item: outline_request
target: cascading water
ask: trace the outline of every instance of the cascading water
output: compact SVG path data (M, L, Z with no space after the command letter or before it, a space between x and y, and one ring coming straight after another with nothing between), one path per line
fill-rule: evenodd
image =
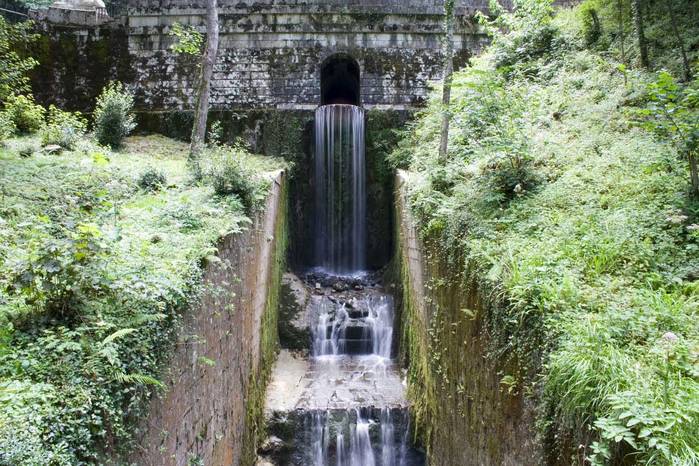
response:
M319 106L315 115L315 217L316 263L331 273L348 273L365 269L366 241L366 188L364 128L364 110L357 106L341 104Z
M304 408L303 432L293 464L320 466L411 466L424 464L424 456L409 446L409 417L405 405L404 393L398 370L392 358L395 314L393 298L370 281L365 271L366 247L366 182L364 144L364 111L355 105L332 104L317 108L315 125L315 204L316 264L320 270L306 278L315 291L309 304L312 334L312 355L308 378L299 382L305 387L298 405Z

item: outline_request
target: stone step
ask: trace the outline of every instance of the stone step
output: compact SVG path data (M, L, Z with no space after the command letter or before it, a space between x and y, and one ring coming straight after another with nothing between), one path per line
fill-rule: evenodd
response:
M348 340L340 341L340 348L343 354L352 355L367 355L373 353L373 344L372 340L368 339L356 339L354 340Z
M371 328L367 326L351 325L353 326L347 326L344 330L344 340L373 339L373 332ZM326 329L325 339L331 339L333 330L333 328L330 324Z

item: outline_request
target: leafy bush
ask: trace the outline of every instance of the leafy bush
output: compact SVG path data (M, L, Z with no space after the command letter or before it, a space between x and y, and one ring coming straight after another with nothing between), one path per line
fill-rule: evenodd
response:
M580 7L580 12L582 31L581 31L586 45L590 47L597 43L601 37L602 33L602 28L597 6L595 1L586 0Z
M18 52L37 38L38 34L32 34L33 22L27 21L11 24L4 17L0 15L0 102L5 101L13 95L19 92L30 92L28 72L39 63L31 57L22 56Z
M22 296L27 303L34 306L42 306L50 313L55 313L65 317L73 310L77 309L84 299L97 296L105 290L107 284L102 276L95 270L106 253L100 230L95 225L80 224L75 231L65 231L61 237L50 238L35 250L35 255L15 264L7 291Z
M167 182L165 174L154 167L149 168L141 174L138 180L138 184L140 188L146 191L154 192L160 190L165 186Z
M499 28L505 28L510 32L506 34L495 34L493 38L493 46L492 51L496 67L503 70L508 74L515 65L527 72L532 71L527 69L532 60L548 55L560 48L558 29L552 24L553 10L551 6L551 0L514 0L512 14L499 8L496 9L499 15L493 24Z
M245 163L244 156L241 150L225 146L218 146L209 151L208 163L203 169L204 176L212 185L216 194L220 196L234 195L243 203L247 213L253 212L264 198L263 187L255 174Z
M537 177L533 168L531 158L526 154L508 153L510 154L498 154L492 157L487 163L484 169L484 177L489 188L495 195L493 199L500 203L511 200L517 195L522 195L533 188L537 183Z
M12 118L10 114L4 111L0 111L0 140L6 139L14 135L17 129Z
M74 149L78 141L86 133L87 123L80 113L65 112L50 104L46 124L41 128L40 133L43 145L58 145L65 149L70 150Z
M94 114L94 126L96 138L100 144L116 148L120 147L124 138L136 127L134 116L132 112L134 103L132 95L121 82L112 82L104 88L100 96L98 97Z
M630 113L636 116L641 126L672 142L677 148L682 158L688 162L690 171L690 180L694 196L699 197L699 80L695 79L690 85L682 88L669 72L662 71L657 74L656 80L648 85L647 92L648 104L646 108L636 109Z
M183 25L177 22L172 25L172 28L170 34L176 41L170 47L175 53L180 54L196 56L201 54L204 40L203 36L195 27Z
M45 109L34 102L34 98L30 95L29 96L21 95L11 95L5 103L5 112L12 121L17 131L23 134L33 133L40 129L44 121Z

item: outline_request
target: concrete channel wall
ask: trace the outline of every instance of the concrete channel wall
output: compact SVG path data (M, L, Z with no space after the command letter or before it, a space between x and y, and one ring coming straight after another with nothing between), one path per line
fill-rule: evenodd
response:
M408 379L408 392L418 430L428 440L429 462L431 466L464 465L497 466L542 464L541 447L535 432L535 419L532 401L517 393L510 393L501 381L508 368L487 357L488 337L483 320L484 300L476 287L465 284L463 265L448 263L441 258L439 246L422 241L406 197L411 175L400 171L396 178L396 280L400 280L403 336L401 350L409 364Z
M217 259L211 259L205 269L203 295L198 306L186 315L170 365L163 377L168 389L165 394L152 400L149 417L143 421L139 447L129 461L148 466L198 464L236 466L242 464L251 464L250 453L255 451L255 415L254 403L258 392L264 393L264 382L270 366L269 349L276 350L276 318L280 279L284 268L286 199L285 174L281 171L276 174L264 209L255 218L248 230L225 237L219 245Z

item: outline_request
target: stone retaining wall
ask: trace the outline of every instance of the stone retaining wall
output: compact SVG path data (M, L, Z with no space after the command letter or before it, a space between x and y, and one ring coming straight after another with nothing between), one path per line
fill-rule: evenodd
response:
M484 304L478 290L466 284L463 266L445 261L438 245L426 244L421 238L407 203L406 193L409 175L400 171L396 179L397 253L397 278L402 284L402 322L403 330L402 351L409 364L408 389L409 399L416 411L418 428L423 435L429 438L429 464L433 466L469 465L488 466L516 466L542 464L541 446L537 439L532 401L518 393L512 393L500 382L509 369L487 357L488 336L482 318Z
M276 175L264 209L246 232L226 237L220 242L217 258L206 266L204 278L205 289L200 304L185 316L171 364L163 377L168 390L165 394L152 400L149 417L143 422L139 448L133 453L131 461L144 465L186 465L195 460L202 460L203 464L232 466L251 464L250 452L254 452L257 439L253 434L258 420L249 417L257 390L264 392L264 383L271 361L266 360L270 349L276 349L277 331L276 326L277 300L280 278L284 264L286 198L284 174L280 172Z

